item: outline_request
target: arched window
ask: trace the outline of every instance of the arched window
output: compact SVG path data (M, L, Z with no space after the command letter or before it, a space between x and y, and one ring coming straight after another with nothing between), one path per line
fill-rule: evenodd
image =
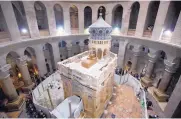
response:
M151 1L148 8L147 15L145 23L143 36L146 37L151 37L151 36L154 26L157 15L158 10L160 2L158 1Z
M48 21L47 16L46 8L43 3L42 3L38 1L37 0L34 4L35 11L36 15L37 22L39 31L40 31L40 35L44 36L45 35L49 35L48 25Z
M97 18L98 17L99 18L100 13L102 13L102 17L105 21L106 10L104 6L100 6L98 10Z
M79 25L78 20L79 22L78 15L78 8L74 5L72 6L71 6L69 10L70 14L70 18L71 28L71 33L74 34L78 33L79 29Z
M85 6L84 13L84 27L85 29L89 27L92 23L92 10L88 5L86 8Z
M121 5L117 5L113 10L113 14L112 18L113 16L112 23L113 28L114 27L121 28L122 26L122 19L123 11L123 7Z
M63 11L62 7L58 4L55 4L54 7L54 11L56 23L56 27L59 28L64 28L64 24Z
M129 29L136 29L137 21L140 7L140 4L137 2L133 3L133 4L131 8L131 11L129 23Z

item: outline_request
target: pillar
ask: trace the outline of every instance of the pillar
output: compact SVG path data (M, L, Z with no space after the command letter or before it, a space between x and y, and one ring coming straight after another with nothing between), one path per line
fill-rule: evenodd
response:
M129 20L130 22L129 18L130 20L131 9L126 7L123 8L122 23L122 27L121 30L122 34L127 35L127 34L129 27ZM124 8L128 8L126 10ZM132 2L132 4L133 4L133 3Z
M79 34L83 34L84 32L84 10L81 6L78 11L78 16L79 30Z
M110 6L106 6L106 12L105 21L110 25L112 25L112 7ZM96 11L96 13L97 13L97 12Z
M71 42L67 42L67 45L66 45L68 53L68 57L71 57L72 55L72 46Z
M44 76L47 72L46 63L45 62L45 58L43 50L43 46L41 45L37 45L33 47L35 51L37 64L39 73L40 76Z
M181 44L181 39L180 41L181 35L180 30L181 32L181 26L180 28L181 24L181 12L180 12L176 25L171 39L171 43L173 43L179 45Z
M80 47L80 51L81 53L84 52L84 42L85 41L81 40L79 45Z
M146 68L146 72L145 76L141 79L141 82L144 87L148 87L152 86L153 80L152 78L151 80L151 75L152 75L155 64L157 60L158 56L155 52L151 52L148 54L149 58L148 63Z
M55 15L54 11L53 7L54 9L53 5L55 5L51 2L46 2L46 8L47 14L48 24L49 32L50 36L55 36L56 34L56 26Z
M170 2L171 1L160 1L160 3L157 15L155 22L154 28L152 33L152 37L150 37L154 40L159 40L160 36L162 32L163 27L164 29L164 24L168 10Z
M8 98L8 102L5 106L5 108L9 111L16 111L20 110L23 104L24 104L24 100L21 94L19 97L14 86L11 78L10 77L9 70L11 66L9 65L11 64L6 64L1 67L0 68L0 79L1 87L3 91L7 97Z
M158 101L163 102L168 101L166 100L170 97L166 94L165 93L165 92L167 88L172 77L172 74L175 73L176 70L175 63L170 62L166 60L164 63L165 63L165 68L163 76L158 86L159 87L154 90L154 94Z
M70 17L69 8L67 8L69 7L65 8L63 12L64 18L64 29L67 34L71 34L71 31L70 26L71 28L70 23Z
M27 87L32 84L32 82L28 69L26 61L27 61L27 56L21 56L21 57L17 59L17 65L20 70L20 71L22 75L25 87Z
M147 14L148 8L150 1L141 1L139 2L140 4L140 8L138 16L137 25L136 29L135 36L140 37L142 37L144 30L144 28L146 21Z
M14 40L18 41L16 40L21 40L20 32L18 26L14 12L11 1L3 1L1 4L2 11L6 22L7 26L11 39L11 40L15 41Z
M98 11L98 7L97 6L93 6L92 9L92 23L96 22L97 18Z
M5 94L10 102L12 102L16 100L17 100L18 96L18 95L14 86L11 78L10 77L9 70L11 66L9 65L11 64L8 64L4 65L4 66L0 68L0 81L2 89Z
M138 60L140 55L140 51L134 51L132 61L131 71L133 74L136 73Z
M56 69L57 67L57 62L61 61L60 60L60 53L58 44L60 44L58 42L55 42L51 43L53 51L54 60L55 64Z
M34 1L22 1L23 3L26 16L27 22L28 27L31 38L41 37L40 36L40 35L37 22L36 15L34 7Z

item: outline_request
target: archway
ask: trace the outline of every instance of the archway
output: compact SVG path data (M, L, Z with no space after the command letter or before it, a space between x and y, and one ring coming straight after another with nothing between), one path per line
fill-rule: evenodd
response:
M121 5L117 5L117 7L116 5L112 12L113 16L112 17L112 24L113 28L121 28L122 26L122 19L123 11L123 7Z
M20 57L16 52L12 51L8 53L6 57L6 63L11 65L11 67L9 71L10 75L11 78L15 87L15 88L22 87L24 84L22 80L22 78L23 78L19 68L18 68L16 60Z
M132 6L131 7L131 11L130 15L129 24L128 35L134 35L135 33L136 28L137 24L138 17L140 6L139 2L134 2Z
M46 43L43 47L43 48L45 59L46 64L47 68L46 66L48 73L49 73L53 72L56 68L55 69L55 64L54 60L53 51L52 45L48 43Z
M31 47L27 47L24 52L24 56L25 54L27 56L29 60L27 62L27 66L31 77L39 76L38 75L38 67L36 61L36 57L35 50Z
M63 29L64 27L64 22L63 11L62 7L58 4L55 4L54 7L54 11L56 24L56 28L59 29Z
M104 6L100 6L98 10L97 18L99 18L100 13L102 13L102 17L105 21L106 10Z
M163 34L162 35L161 39L167 42L169 42L171 40L172 34L174 31L179 15L181 11L181 1L171 1L169 5L169 7L167 13L166 18L164 22Z
M84 8L84 28L87 29L92 23L92 11L91 7L88 6Z
M152 33L155 23L155 22L157 15L158 10L160 2L161 1L152 1L149 3L148 12L147 10L147 15L144 27L144 30L143 37L151 37Z
M29 38L30 37L29 33L29 29L28 29L26 17L23 4L22 1L12 1L12 3L11 1L14 12L18 27L20 31L22 38Z
M71 6L69 10L70 14L70 18L71 28L71 33L73 34L77 34L79 30L79 25L78 12L78 8L74 5L72 6Z
M41 36L48 36L49 34L48 20L47 15L46 8L44 4L41 2L37 1L34 3L34 7L36 15L37 22L39 31Z
M0 35L1 33L0 38L0 42L3 42L11 40L10 39L9 31L8 30L6 22L4 16L3 12L1 8L1 5L0 8ZM5 41L5 39L6 39L6 40Z

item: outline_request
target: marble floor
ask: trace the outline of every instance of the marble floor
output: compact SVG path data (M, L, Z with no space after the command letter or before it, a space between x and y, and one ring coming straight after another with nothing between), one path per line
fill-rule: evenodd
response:
M113 97L112 98L104 112L103 116L101 117L106 118L112 118L115 114L115 118L142 118L142 112L140 103L136 96L135 97L134 90L133 91L132 87L124 85L118 85L120 86L115 86L114 89Z

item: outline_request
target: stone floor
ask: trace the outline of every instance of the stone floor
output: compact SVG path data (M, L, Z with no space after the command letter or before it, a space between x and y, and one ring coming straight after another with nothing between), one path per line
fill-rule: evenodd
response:
M124 85L114 86L114 91L113 96L102 116L104 118L111 118L112 114L115 115L115 118L142 118L142 112L140 103L136 97L132 88L132 87Z

